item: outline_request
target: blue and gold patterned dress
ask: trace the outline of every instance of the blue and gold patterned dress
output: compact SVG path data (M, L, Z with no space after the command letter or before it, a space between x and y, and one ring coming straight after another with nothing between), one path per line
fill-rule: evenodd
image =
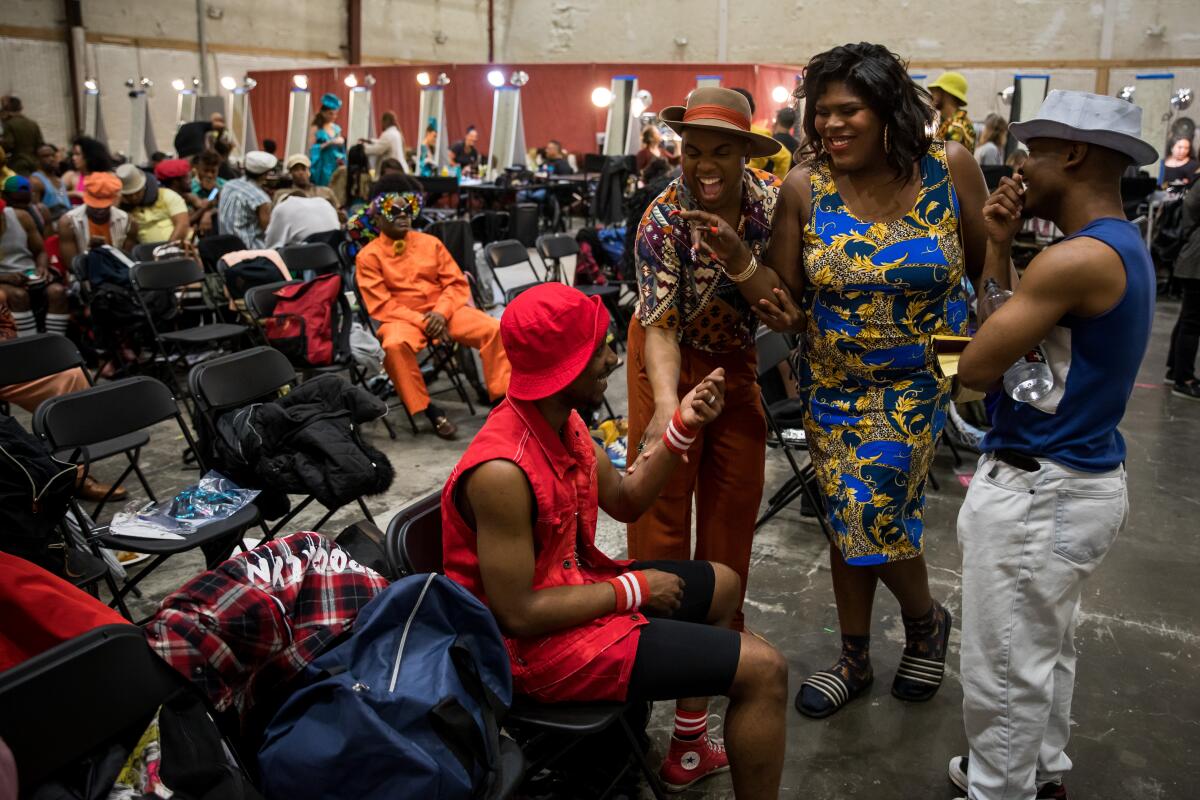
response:
M915 557L922 553L924 487L935 444L944 423L950 385L935 372L931 335L966 333L967 305L961 281L965 269L959 231L959 209L942 142L936 140L920 163L922 185L912 209L900 220L873 223L858 220L843 202L826 160L812 167L812 212L804 232L804 264L808 285L814 289L799 388L807 407L806 433L813 462L824 493L837 544L848 564L873 565Z

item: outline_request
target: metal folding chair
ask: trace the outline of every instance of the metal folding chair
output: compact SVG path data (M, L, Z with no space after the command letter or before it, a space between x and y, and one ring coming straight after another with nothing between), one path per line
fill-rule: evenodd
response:
M144 292L156 290L176 291L203 281L205 273L202 265L195 260L182 258L159 261L135 263L131 269L131 281L155 339L168 381L176 394L184 394L173 372L172 355L186 360L188 352L201 348L210 348L224 342L239 338L249 330L246 326L232 323L215 323L173 330L161 331L145 301Z
M339 271L341 261L335 249L326 243L308 243L282 246L277 250L291 274L295 277L303 277L308 278L333 272Z
M508 239L487 244L484 249L486 262L495 283L503 295L506 305L520 293L531 286L546 282L546 275L539 275L537 268L530 256L527 248L520 242L514 239Z
M175 399L166 385L152 378L138 375L44 401L34 414L33 425L35 433L44 438L53 450L70 453L66 460L82 464L86 475L91 463L91 449L111 440L140 432L160 422L174 419L191 451L195 454L202 476L207 468ZM70 504L85 538L99 557L99 547L149 554L153 557L139 573L114 592L113 602L127 618L131 618L123 598L171 555L206 546L207 561L211 567L227 557L244 531L259 522L259 511L252 502L228 518L204 525L182 540L115 535L105 527L93 528L75 500Z
M274 348L258 346L240 352L213 359L197 365L189 373L188 382L198 410L213 435L218 435L217 418L222 414L271 397L285 387L297 382L296 373L284 355ZM268 528L264 541L274 537L292 519L317 499L309 495ZM330 509L312 528L316 531L343 506ZM367 519L374 524L374 518L361 496L356 502Z
M62 335L47 333L0 342L0 387L37 380L69 369L80 368L91 387L94 382L79 351L72 341ZM150 500L158 502L139 464L140 449L149 442L149 434L143 430L110 441L98 443L89 449L89 456L93 463L121 454L130 462L105 497L100 500L92 512L92 517L97 518L111 495L131 474L135 474ZM61 451L54 454L63 459L69 452Z
M642 772L655 798L662 800L667 796L657 773L648 761L625 715L629 705L625 703L570 703L546 705L518 696L503 723L506 728L521 733L525 741L521 748L529 762L523 775L534 777L555 763L585 737L601 732L615 724L620 726L632 757ZM385 538L385 552L393 569L407 574L443 572L441 510L441 491L435 491L403 507L389 523ZM599 799L608 798L628 769L626 765L613 779Z
M826 537L832 542L833 535L826 516L824 504L819 502L812 489L816 482L816 474L810 458L802 467L797 460L794 452L801 451L807 453L807 446L786 441L772 411L771 405L763 394L760 384L760 396L770 433L779 449L783 451L793 474L785 483L768 501L767 508L754 525L756 529L767 522L798 497L803 495L817 512L817 519ZM792 348L783 334L763 329L757 335L757 374L761 385L763 377L787 361Z
M0 674L0 735L10 747L19 773L22 796L32 796L40 784L70 769L108 743L136 741L160 707L182 694L192 694L214 715L203 696L149 647L141 629L132 625L104 625L53 647ZM244 765L235 758L224 765L246 774ZM236 752L232 742L222 735L227 753Z
M361 369L353 357L350 346L352 311L343 291L339 291L332 303L331 318L333 345L333 361L328 365L313 366L293 363L294 367L306 378L315 375L346 371L352 384L366 387L366 379ZM300 284L302 280L293 280L253 287L247 291L244 300L247 313L257 323L273 315L277 299L275 292L283 287ZM391 439L396 439L396 431L386 416L381 419Z

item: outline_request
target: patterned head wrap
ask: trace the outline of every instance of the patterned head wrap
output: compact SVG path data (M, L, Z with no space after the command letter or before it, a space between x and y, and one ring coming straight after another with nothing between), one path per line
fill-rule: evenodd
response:
M389 192L379 196L371 203L371 214L390 222L394 221L402 214L407 214L410 219L414 219L420 214L422 206L420 194L413 192Z

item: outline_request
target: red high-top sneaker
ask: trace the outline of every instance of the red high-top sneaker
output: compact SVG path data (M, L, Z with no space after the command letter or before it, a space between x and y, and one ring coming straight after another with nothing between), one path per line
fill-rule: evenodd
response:
M669 751L660 771L660 777L669 792L681 792L697 782L710 776L729 771L728 757L722 743L712 740L707 734L694 740L681 740L672 736Z

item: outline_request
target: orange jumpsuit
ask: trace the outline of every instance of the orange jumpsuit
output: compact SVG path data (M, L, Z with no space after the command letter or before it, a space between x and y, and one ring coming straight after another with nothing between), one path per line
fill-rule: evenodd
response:
M493 400L506 394L511 368L502 346L498 320L467 304L470 294L467 280L447 249L437 237L411 230L407 235L402 255L395 255L395 241L382 234L362 249L356 257L356 279L369 316L382 324L377 333L385 352L384 365L409 413L415 414L428 408L430 400L416 355L427 346L424 314L433 311L447 319L447 336L454 342L480 350L487 389Z

